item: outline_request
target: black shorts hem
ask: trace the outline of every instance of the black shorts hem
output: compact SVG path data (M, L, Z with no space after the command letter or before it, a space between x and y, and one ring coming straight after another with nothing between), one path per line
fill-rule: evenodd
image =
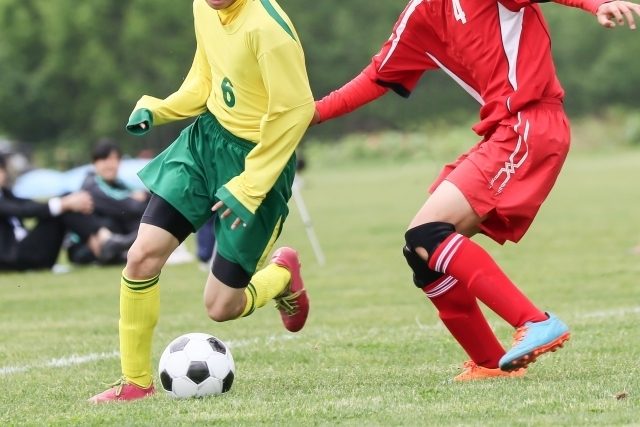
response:
M140 222L156 226L169 232L181 243L192 233L195 231L192 224L174 207L161 197L154 193L151 197Z
M245 288L249 283L252 275L245 270L238 264L228 260L220 255L219 253L216 253L212 264L211 271L216 278L229 287L237 289Z

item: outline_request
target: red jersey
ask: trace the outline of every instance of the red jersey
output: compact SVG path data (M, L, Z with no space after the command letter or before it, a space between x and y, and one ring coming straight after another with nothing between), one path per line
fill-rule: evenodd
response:
M408 96L425 71L442 69L481 104L480 121L473 128L478 135L485 135L503 119L516 113L527 105L548 98L563 100L564 91L557 77L552 57L550 35L544 18L538 6L529 0L502 0L498 1L460 0L411 0L396 22L392 34L363 73L380 85L391 89L403 96ZM603 1L587 0L591 9Z

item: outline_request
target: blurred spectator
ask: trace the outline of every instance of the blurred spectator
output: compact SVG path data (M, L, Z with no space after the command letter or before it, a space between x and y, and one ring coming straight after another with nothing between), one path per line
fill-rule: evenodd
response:
M106 262L122 249L122 236L114 234L100 224L98 220L92 215L93 203L90 195L83 191L73 193L60 197L55 197L43 203L14 196L8 184L9 175L4 157L0 156L0 270L50 269L54 265L58 257L65 234L70 231L76 233L96 258ZM23 218L34 218L35 225L28 229L23 222Z
M214 222L216 216L214 215L196 232L197 252L197 256L199 261L204 264L208 264L212 257L215 244Z
M300 146L296 149L296 173L301 173L306 169L307 165L306 156L304 152Z
M15 144L6 139L0 137L0 157L3 157L4 163L4 168L8 173L7 182L4 186L10 186L13 182L11 179L27 171L31 166L27 155L23 150L24 147L15 148Z
M142 159L153 159L156 155L156 154L153 150L149 149L143 149L139 151L137 155L137 158Z
M122 157L122 153L118 145L110 139L101 139L95 146L92 153L92 163L95 170L88 174L82 185L82 189L88 191L93 198L95 206L95 213L108 221L110 229L115 232L122 233L136 232L141 218L146 208L150 195L146 190L134 190L117 177Z
M149 193L143 190L134 190L117 177L122 156L121 148L111 139L100 139L93 149L92 154L93 171L89 172L83 183L81 188L89 193L93 199L95 215L100 219L101 223L111 231L125 236L125 244L120 256L111 262L124 262L126 258L126 253L135 240L140 220L146 208L149 198ZM96 261L86 244L76 243L68 247L69 257L73 262L82 264Z

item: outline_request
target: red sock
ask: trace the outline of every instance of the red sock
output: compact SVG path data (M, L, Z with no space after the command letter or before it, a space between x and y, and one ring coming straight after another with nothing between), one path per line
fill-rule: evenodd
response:
M509 279L486 251L480 246L466 237L457 233L450 236L438 246L434 253L429 257L429 267L436 271L451 275L467 286L471 294L480 300L497 314L514 327L519 327L530 321L536 322L546 320L547 316L532 303Z
M440 318L450 332L469 356L477 365L487 368L497 368L499 360L506 352L493 332L479 306L475 297L471 295L466 286L450 276L446 275L422 289L436 307Z

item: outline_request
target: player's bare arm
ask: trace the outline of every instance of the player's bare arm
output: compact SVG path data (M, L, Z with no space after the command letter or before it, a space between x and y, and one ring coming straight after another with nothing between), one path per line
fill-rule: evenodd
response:
M610 2L604 3L597 8L596 16L599 24L606 28L613 28L618 25L623 26L627 23L630 29L635 30L636 26L634 14L640 16L640 5L632 2L620 0L615 0Z

